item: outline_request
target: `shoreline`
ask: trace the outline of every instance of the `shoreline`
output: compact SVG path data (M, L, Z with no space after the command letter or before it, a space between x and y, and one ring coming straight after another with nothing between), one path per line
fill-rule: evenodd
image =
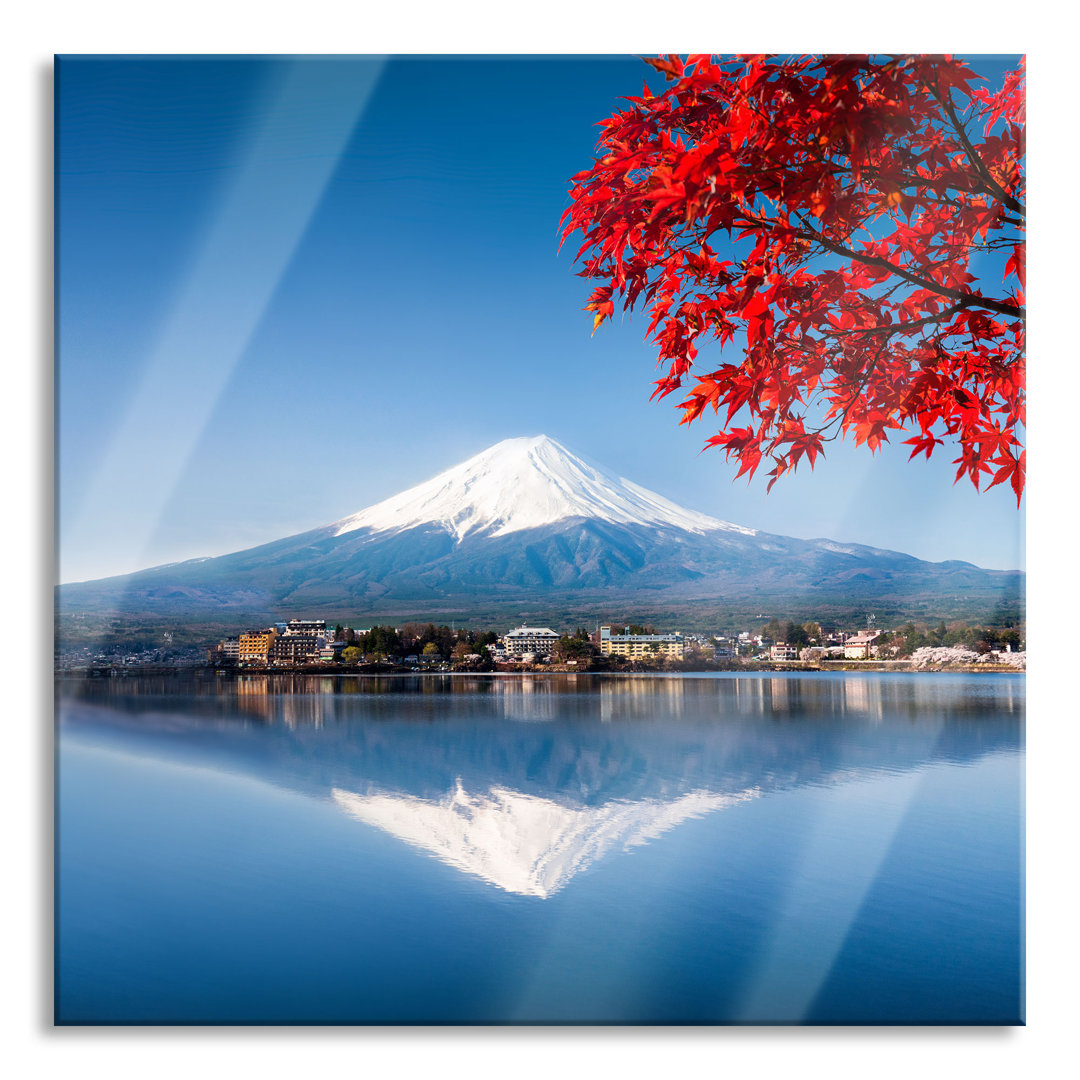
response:
M286 677L357 679L380 678L514 678L542 676L563 677L675 677L699 675L820 674L896 673L901 674L1003 674L1026 675L1026 667L999 663L918 665L906 660L888 661L846 661L823 665L798 662L752 663L719 667L619 670L587 669L577 670L560 666L537 665L510 670L451 670L421 671L390 665L345 670L313 667L226 669L202 665L93 666L54 671L54 681L91 681L148 677L189 677L203 681L234 681L251 678Z

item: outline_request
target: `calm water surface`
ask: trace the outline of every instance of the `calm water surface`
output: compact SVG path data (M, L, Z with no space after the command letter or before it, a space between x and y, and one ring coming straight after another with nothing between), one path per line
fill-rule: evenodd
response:
M251 677L243 680L115 679L61 685L58 701L56 1016L59 1023L1018 1023L1023 1021L1023 676L819 674L804 676L311 678Z

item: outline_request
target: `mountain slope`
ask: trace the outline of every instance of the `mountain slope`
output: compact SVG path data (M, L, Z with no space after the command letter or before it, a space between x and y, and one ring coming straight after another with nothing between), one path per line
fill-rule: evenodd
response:
M326 609L346 613L488 609L493 605L560 604L585 613L609 601L729 601L759 598L824 597L862 603L875 597L976 596L991 605L997 596L1017 594L1023 575L982 570L966 562L928 563L898 552L826 540L804 540L764 533L689 510L586 461L546 437L507 440L424 483L325 527L228 555L153 568L119 577L61 587L61 609L205 616L242 611L283 613Z

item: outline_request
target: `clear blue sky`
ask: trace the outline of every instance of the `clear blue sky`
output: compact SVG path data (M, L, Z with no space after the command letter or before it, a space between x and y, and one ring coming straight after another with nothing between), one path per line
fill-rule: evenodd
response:
M569 176L588 165L599 121L639 88L649 69L637 58L151 59L78 58L57 63L58 480L61 581L80 580L195 556L221 554L332 521L416 483L506 437L543 433L690 508L767 531L873 544L936 560L958 558L996 569L1023 566L1022 512L1004 487L979 496L966 481L954 486L950 453L911 464L900 446L877 454L837 445L817 468L780 482L767 497L764 482L739 480L720 453L698 453L712 426L679 427L674 407L649 401L656 360L641 318L618 320L591 337L587 284L573 273L572 248L556 253Z

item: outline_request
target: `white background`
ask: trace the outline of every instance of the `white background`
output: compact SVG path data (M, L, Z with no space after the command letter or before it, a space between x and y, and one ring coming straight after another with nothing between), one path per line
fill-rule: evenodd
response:
M1065 693L1071 650L1077 649L1077 484L1074 457L1077 350L1068 320L1076 314L1073 192L1080 177L1074 144L1076 44L1063 16L1027 4L744 4L558 0L548 4L413 3L366 8L362 1L285 4L192 0L175 5L119 0L54 2L12 4L5 13L3 80L3 403L5 518L0 525L8 582L3 659L9 674L4 736L4 835L3 1068L13 1077L310 1077L336 1073L372 1076L657 1077L696 1075L896 1078L1054 1076L1075 1068L1076 940L1076 694ZM609 52L710 51L824 51L1027 52L1029 56L1030 176L1032 211L1029 295L1033 316L1030 350L1029 616L1028 1027L1020 1029L444 1029L84 1029L51 1029L52 822L51 817L52 397L51 320L51 58L54 53Z

